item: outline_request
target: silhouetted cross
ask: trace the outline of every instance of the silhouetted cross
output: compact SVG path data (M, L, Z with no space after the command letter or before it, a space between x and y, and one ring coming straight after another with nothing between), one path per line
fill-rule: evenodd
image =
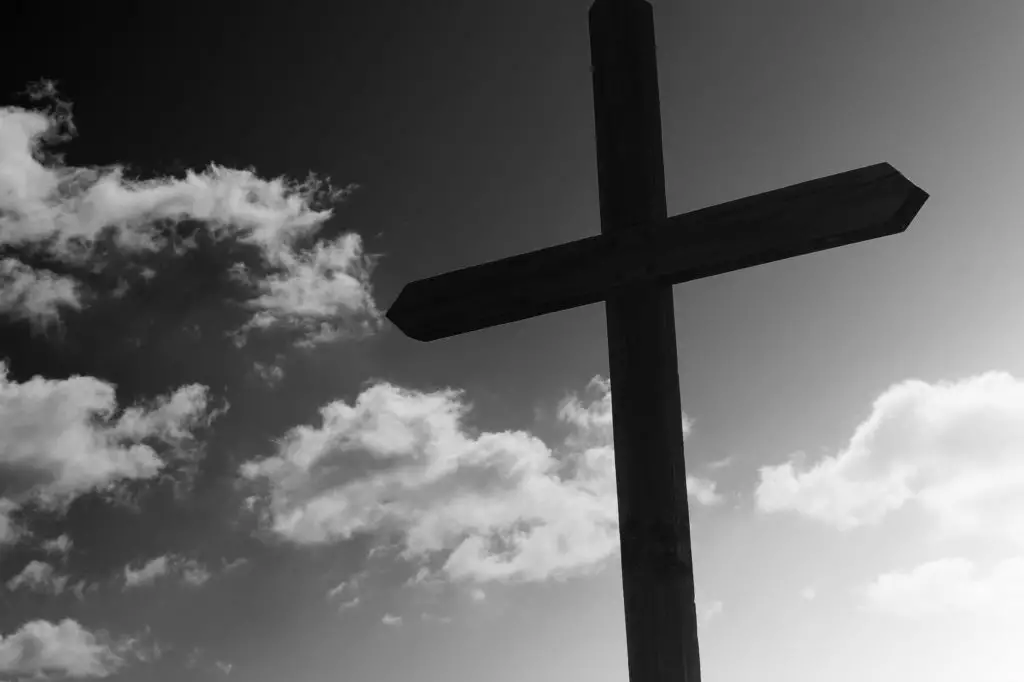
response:
M600 301L606 306L621 555L629 672L631 682L700 682L700 671L683 445L672 285L700 278L905 231L928 197L888 164L882 163L668 218L666 206L653 11L647 0L596 0L589 11L596 126L601 235L416 281L405 286L386 317L412 339L430 341Z

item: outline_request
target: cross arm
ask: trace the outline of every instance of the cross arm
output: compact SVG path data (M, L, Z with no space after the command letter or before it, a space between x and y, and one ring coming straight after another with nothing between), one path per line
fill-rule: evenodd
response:
M885 162L683 214L655 224L604 234L435 276L407 284L386 314L388 319L408 336L421 341L434 340L605 300L614 291L649 281L674 284L902 232L924 204L928 195Z

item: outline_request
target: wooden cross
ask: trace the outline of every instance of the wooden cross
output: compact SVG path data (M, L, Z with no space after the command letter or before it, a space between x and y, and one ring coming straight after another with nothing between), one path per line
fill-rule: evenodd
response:
M669 218L665 199L660 114L652 8L646 0L594 0L589 16L597 145L601 235L408 283L386 314L389 320L413 340L430 341L604 300L606 307L623 588L629 673L631 682L700 682L700 671L683 445L672 284L903 232L929 196L885 162Z

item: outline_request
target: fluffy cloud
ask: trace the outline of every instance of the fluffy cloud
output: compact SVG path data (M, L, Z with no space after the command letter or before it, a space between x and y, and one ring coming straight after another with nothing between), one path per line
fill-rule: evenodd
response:
M34 269L13 258L1 258L0 263L0 314L30 321L35 329L43 329L58 319L62 307L77 309L81 308L77 282L73 279L41 268ZM0 228L5 225L0 218Z
M20 573L9 580L6 584L7 588L13 591L22 588L41 593L57 595L63 593L68 581L68 576L59 574L51 564L38 561L31 561Z
M180 565L180 569L182 580L187 584L198 587L206 583L211 577L211 573L206 567L194 560L187 560Z
M943 533L978 534L1024 543L1024 383L1005 373L991 372L954 382L931 384L916 379L893 385L876 400L868 418L857 427L848 445L840 452L806 469L793 462L763 468L756 496L759 509L769 511L791 510L845 529L878 522L890 512L913 503L934 517Z
M276 385L282 381L284 377L284 369L278 365L263 363L258 361L253 364L254 374L260 378L265 384L272 387Z
M239 332L241 338L251 329L264 329L281 326L302 328L306 333L299 345L310 346L351 335L372 332L380 318L368 284L373 261L362 253L361 239L351 232L331 242L319 242L306 252L298 253L284 247L267 252L278 272L253 281L260 294L247 302L248 307L258 311ZM252 281L240 268L238 277Z
M965 558L946 558L925 563L905 572L892 572L883 574L864 589L865 604L868 609L907 618L929 618L944 614L1004 616L1015 620L1020 627L1024 627L1024 564L1024 556L999 561L986 574L980 571L975 563Z
M189 384L144 406L127 407L118 417L115 387L94 377L74 376L60 381L36 376L22 383L8 379L6 363L0 362L0 449L0 545L16 541L24 532L14 523L13 514L29 502L47 509L60 510L82 493L109 491L120 482L153 478L159 474L170 459L187 455L193 429L208 424L219 412L208 412L206 387ZM46 551L66 552L71 543L59 540ZM162 457L154 447L158 442L169 448Z
M368 388L350 405L340 400L321 408L322 425L294 427L280 442L277 455L242 465L242 476L267 486L262 512L269 531L298 544L318 544L347 539L360 532L401 538L403 558L419 561L446 554L442 570L449 578L471 580L539 580L593 570L618 549L618 530L608 382L597 380L589 386L599 394L587 404L573 396L563 402L558 415L573 429L559 456L535 436L519 431L468 433L461 422L468 410L458 391L415 392L381 382Z
M686 481L688 495L695 499L700 503L706 505L712 505L717 504L722 501L722 497L716 492L716 483L708 479L688 475Z
M49 553L61 555L65 555L70 551L73 546L73 542L68 535L64 534L55 538L42 542L42 549Z
M92 377L74 376L64 380L51 380L36 376L22 383L8 380L6 365L0 361L0 433L6 434L0 442L0 498L16 505L32 500L49 507L58 507L85 492L106 489L120 480L153 478L166 463L144 439L155 439L179 447L190 437L192 429L206 422L206 388L195 385L185 386L170 395L158 398L151 407L129 407L116 419L115 386Z
M395 616L391 614L385 614L382 618L382 622L386 625L393 626L397 626L402 624L403 620L401 616Z
M82 678L99 678L112 675L125 661L118 652L119 646L101 633L92 633L73 620L66 619L56 624L41 620L28 622L15 632L5 637L0 634L0 674L21 677L47 677L55 675Z
M167 556L160 556L145 563L138 568L134 568L130 565L124 567L124 579L126 588L138 587L151 584L158 578L168 574L170 563Z
M194 560L174 555L164 555L150 560L137 568L133 568L132 565L125 566L124 571L125 589L149 585L155 582L158 578L167 576L173 573L179 575L182 581L193 586L200 586L206 583L212 575L206 567Z
M304 182L259 178L253 171L229 169L215 164L200 172L187 171L184 178L160 177L144 180L128 178L122 166L95 168L65 166L60 156L48 153L46 148L76 135L69 104L59 99L52 83L44 82L30 90L33 100L51 105L46 109L0 108L0 247L40 249L65 263L82 265L89 262L99 241L110 236L114 248L126 254L159 251L168 246L170 229L186 220L200 223L215 241L229 240L255 249L267 274L255 277L241 267L254 292L247 304L255 313L235 337L241 344L251 330L281 327L301 331L303 344L309 345L375 329L381 318L372 298L369 276L375 260L363 253L359 236L350 234L317 243L309 250L296 246L302 239L315 238L332 211L314 209L315 204L339 201L350 189L335 190L312 175ZM11 257L0 262L0 282L4 283L0 312L29 319L40 326L56 319L61 307L80 308L79 285L74 279L34 268ZM174 244L177 251L195 247L194 240Z

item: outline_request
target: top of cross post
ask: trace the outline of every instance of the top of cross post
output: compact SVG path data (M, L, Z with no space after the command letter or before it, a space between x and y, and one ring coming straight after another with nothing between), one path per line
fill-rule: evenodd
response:
M615 9L626 9L647 8L651 7L651 3L647 0L594 0L591 6L590 11L614 8Z
M604 21L614 24L624 18L631 16L648 15L654 10L649 0L594 0L589 11L592 20L596 17L602 17Z

